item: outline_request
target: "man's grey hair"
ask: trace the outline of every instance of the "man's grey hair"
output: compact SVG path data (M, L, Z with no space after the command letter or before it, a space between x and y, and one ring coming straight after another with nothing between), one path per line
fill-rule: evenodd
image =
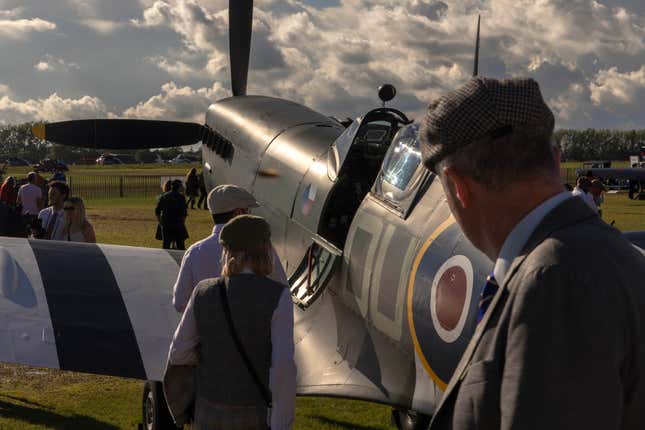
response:
M556 162L556 153L557 149L551 131L545 128L535 128L531 130L515 130L509 134L498 138L492 138L488 137L474 142L459 149L441 160L434 170L439 173L446 167L451 167L493 190L500 190L514 182L524 180L538 176L548 176L559 175Z

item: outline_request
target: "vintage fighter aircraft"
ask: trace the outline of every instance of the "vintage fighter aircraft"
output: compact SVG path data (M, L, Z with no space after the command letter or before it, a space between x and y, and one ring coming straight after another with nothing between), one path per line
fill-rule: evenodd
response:
M468 242L451 216L439 181L422 166L416 125L395 108L379 107L346 125L291 101L245 94L251 36L252 0L230 1L231 61L233 96L216 102L207 111L205 124L128 120L71 121L37 126L34 133L55 143L102 148L135 148L203 144L204 169L209 188L222 183L234 183L249 189L263 206L256 211L271 222L274 244L288 275L294 303L298 395L348 397L392 405L394 422L401 428L425 428L475 328L479 294L492 263ZM1 238L0 243L0 361L147 380L143 401L144 426L150 429L171 428L158 382L161 378L169 343L179 318L172 305L171 296L181 254L155 249ZM384 102L394 97L394 88L385 85L380 93ZM644 249L644 237L635 237Z

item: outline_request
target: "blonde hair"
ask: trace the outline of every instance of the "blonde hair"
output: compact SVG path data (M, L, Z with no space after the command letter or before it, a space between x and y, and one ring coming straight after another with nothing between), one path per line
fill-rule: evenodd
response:
M221 275L229 277L240 273L247 268L257 275L266 276L270 275L273 270L273 255L271 243L268 241L253 248L242 251L233 252L225 246L222 255L222 270Z
M89 223L86 216L86 211L85 206L83 200L79 197L69 197L65 203L75 207L78 212L79 216L80 223L78 225L83 228L87 226Z

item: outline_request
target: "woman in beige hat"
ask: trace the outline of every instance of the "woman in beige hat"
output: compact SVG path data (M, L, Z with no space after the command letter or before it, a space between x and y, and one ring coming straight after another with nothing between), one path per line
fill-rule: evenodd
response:
M261 216L241 215L232 219L222 228L219 239L224 251L222 257L222 277L204 280L198 284L192 294L172 342L169 354L169 365L197 365L194 422L193 429L268 429L291 429L294 417L296 368L294 361L293 324L293 306L288 287L267 277L273 271L273 254L268 223ZM173 411L173 395L167 391L168 403L174 415L183 411Z

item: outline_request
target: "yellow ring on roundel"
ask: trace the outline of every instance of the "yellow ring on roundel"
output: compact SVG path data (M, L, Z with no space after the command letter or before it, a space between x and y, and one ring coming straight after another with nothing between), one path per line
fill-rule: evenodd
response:
M417 271L420 263L425 253L431 244L448 228L456 222L452 215L438 226L428 238L423 245L415 258L412 268L408 284L407 305L408 320L409 328L414 346L418 357L420 358L424 368L431 378L440 389L444 391L447 385L433 370L424 355L418 340L413 319L413 305L412 301Z

